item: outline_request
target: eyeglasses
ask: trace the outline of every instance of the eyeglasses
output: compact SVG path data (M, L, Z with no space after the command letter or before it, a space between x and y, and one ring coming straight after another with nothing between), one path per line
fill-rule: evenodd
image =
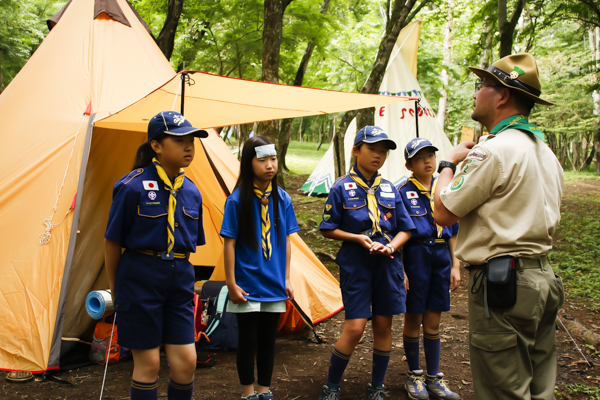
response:
M495 85L486 83L483 81L479 81L475 82L475 93L479 92L483 87L497 87L500 85Z

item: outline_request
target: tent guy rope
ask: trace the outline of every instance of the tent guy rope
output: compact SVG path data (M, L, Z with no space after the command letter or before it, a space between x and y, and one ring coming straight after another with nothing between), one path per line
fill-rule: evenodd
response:
M53 216L57 210L58 202L60 198L61 193L65 183L69 168L70 162L73 157L75 147L82 124L84 118L87 114L83 113L79 121L79 122L69 157L61 185L59 189L53 210L51 215L41 222L46 226L44 233L40 234L40 246L42 246L49 243L51 239L51 231L53 227L58 225L64 221L69 213L73 210L70 206L63 218L59 223L55 224L52 223Z

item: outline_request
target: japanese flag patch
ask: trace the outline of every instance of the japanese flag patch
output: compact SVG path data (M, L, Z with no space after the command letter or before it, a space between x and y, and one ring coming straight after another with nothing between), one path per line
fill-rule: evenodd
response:
M143 183L144 189L147 190L159 190L159 187L157 181L149 180L144 180Z
M418 197L418 193L415 191L407 191L406 193L407 199L419 198Z
M354 182L345 182L344 185L344 189L347 190L357 189L357 184Z

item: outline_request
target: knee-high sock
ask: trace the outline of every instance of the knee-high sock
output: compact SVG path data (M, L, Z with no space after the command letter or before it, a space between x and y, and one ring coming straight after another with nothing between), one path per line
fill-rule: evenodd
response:
M348 364L351 355L347 355L340 352L334 347L330 360L330 364L328 376L328 384L339 385L343 374Z
M391 351L383 351L373 348L373 355L372 378L372 385L376 388L380 388L384 381L390 359Z
M157 400L157 389L158 385L157 381L150 383L144 383L131 380L131 384L130 395L131 400Z
M440 336L439 332L435 334L429 334L424 332L424 347L425 355L427 366L427 374L431 376L435 376L439 373L439 369L441 346Z
M182 385L177 383L170 378L168 388L168 400L191 400L192 398L194 387L194 381L186 385Z
M403 342L404 346L405 354L409 368L409 370L419 370L419 336L415 337L409 337L403 334Z

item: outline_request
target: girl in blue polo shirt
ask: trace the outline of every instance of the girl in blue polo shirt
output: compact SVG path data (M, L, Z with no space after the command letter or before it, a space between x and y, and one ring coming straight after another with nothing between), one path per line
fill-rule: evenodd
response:
M226 200L223 223L220 234L224 239L224 259L227 284L231 300L227 303L227 312L237 313L239 336L237 355L237 369L243 393L241 399L256 400L273 400L270 385L274 362L276 333L280 314L286 311L285 299L293 299L294 292L290 282L290 234L299 231L290 196L277 185L278 160L275 146L268 138L256 136L245 142L242 153L239 177L234 191ZM258 375L256 389L254 385L254 361L255 353Z
M363 334L368 319L372 317L373 337L373 357L372 380L367 387L366 398L370 400L382 399L386 395L383 384L390 358L392 341L392 316L405 312L405 290L403 282L404 275L401 255L398 251L410 237L414 225L404 207L398 192L391 182L382 178L378 171L385 162L389 151L397 148L380 127L366 126L357 133L352 151L356 159L348 174L338 179L332 187L324 209L323 218L319 228L324 237L343 241L336 260L340 270L340 284L345 311L345 324L341 335L331 355L327 384L323 386L319 400L339 400L340 382L351 355Z
M189 166L195 155L194 137L207 137L207 132L194 127L178 112L161 112L151 119L148 126L148 140L138 149L134 170L114 184L113 197L105 237L105 266L118 320L118 342L121 346L132 349L134 364L131 385L131 400L157 400L158 373L160 366L159 346L164 343L170 370L168 398L175 400L190 400L193 394L196 359L193 310L194 268L188 260L189 253L205 243L202 222L202 199L198 188L185 175L183 168Z

